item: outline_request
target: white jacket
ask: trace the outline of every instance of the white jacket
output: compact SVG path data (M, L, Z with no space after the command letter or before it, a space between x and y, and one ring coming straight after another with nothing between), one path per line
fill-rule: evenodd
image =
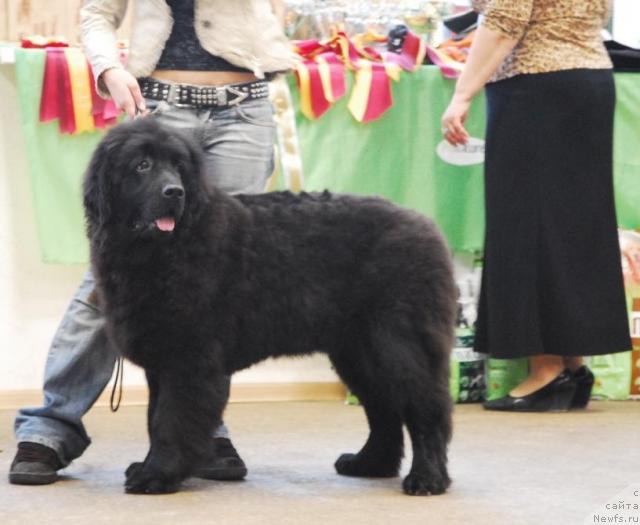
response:
M264 78L264 73L288 70L295 64L294 54L272 10L270 0L195 0L195 30L202 47L211 54L218 56L237 66L251 70L258 78ZM160 57L173 25L170 6L164 0L133 0L133 26L126 69L138 78L151 74ZM108 68L121 67L116 44L116 30L122 22L127 8L128 0L85 0L80 13L81 34L85 52L97 79ZM109 96L103 85L99 80L96 87L102 96Z

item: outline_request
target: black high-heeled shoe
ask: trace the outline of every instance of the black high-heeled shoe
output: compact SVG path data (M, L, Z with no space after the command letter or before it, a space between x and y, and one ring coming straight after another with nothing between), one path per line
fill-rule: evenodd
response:
M508 395L498 399L484 402L483 407L488 410L532 412L561 411L567 411L571 405L576 391L576 382L571 372L565 370L552 381L543 387L532 393L525 396L515 397Z
M573 372L573 377L576 383L576 388L574 396L570 406L571 409L584 409L590 401L591 393L595 380L594 374L592 372L587 366L584 365Z

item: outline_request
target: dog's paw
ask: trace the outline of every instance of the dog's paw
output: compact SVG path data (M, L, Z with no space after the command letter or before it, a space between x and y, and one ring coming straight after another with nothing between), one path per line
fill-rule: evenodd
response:
M144 464L140 463L134 463L128 467L126 473L125 492L131 494L164 494L177 492L180 485L180 480L170 477L158 472L143 469Z
M357 477L394 477L398 475L399 466L397 463L391 464L387 464L371 459L364 458L358 454L345 453L340 456L335 463L335 468L338 474Z
M447 476L423 474L421 473L410 472L403 481L403 489L406 495L438 495L444 493L450 484L450 480Z
M125 477L127 481L138 473L140 472L144 465L144 462L134 462L129 465L125 472Z

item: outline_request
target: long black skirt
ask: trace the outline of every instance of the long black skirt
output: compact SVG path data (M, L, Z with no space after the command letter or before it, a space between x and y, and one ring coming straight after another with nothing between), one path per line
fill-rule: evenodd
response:
M613 194L612 147L615 88L611 71L582 69L520 76L490 84L486 88L488 115L486 136L485 180L486 232L484 265L477 323L476 350L496 358L513 358L544 354L567 356L606 354L631 349L630 344Z

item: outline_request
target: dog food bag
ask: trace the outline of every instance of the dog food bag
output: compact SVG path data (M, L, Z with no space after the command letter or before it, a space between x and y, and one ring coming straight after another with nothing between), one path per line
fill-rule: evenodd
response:
M528 373L528 358L508 359L495 359L491 358L487 360L487 371L486 375L487 389L486 396L488 400L494 400L508 395L510 391L527 377Z
M474 339L473 329L460 326L456 330L456 345L452 352L451 359L451 367L450 390L454 402L459 403L483 402L485 393L485 356L473 351Z
M631 231L620 230L619 234L625 290L629 315L631 340L632 344L629 360L629 366L630 396L634 398L640 398L640 233Z
M591 396L597 399L616 400L625 400L629 398L630 390L630 384L631 362L630 356L631 352L623 352L614 354L598 356L592 356L586 359L587 364L591 369L595 376L595 381Z
M631 301L632 307L630 314L631 335L632 347L631 356L630 393L631 397L635 399L640 399L640 297L634 296Z
M458 307L456 327L456 342L451 357L451 372L450 391L455 402L463 403L480 402L485 399L485 367L486 357L473 351L475 335L475 324L477 316L477 307L482 269L482 255L478 253L463 252L454 254L454 266L458 291Z
M627 230L619 230L619 241L621 252L621 259L633 349L630 351L607 355L588 357L587 362L595 376L595 381L592 396L600 399L619 400L628 399L630 395L634 397L640 397L640 233Z
M349 391L347 391L346 399L345 400L345 404L348 405L356 406L360 404L358 397L354 394Z

